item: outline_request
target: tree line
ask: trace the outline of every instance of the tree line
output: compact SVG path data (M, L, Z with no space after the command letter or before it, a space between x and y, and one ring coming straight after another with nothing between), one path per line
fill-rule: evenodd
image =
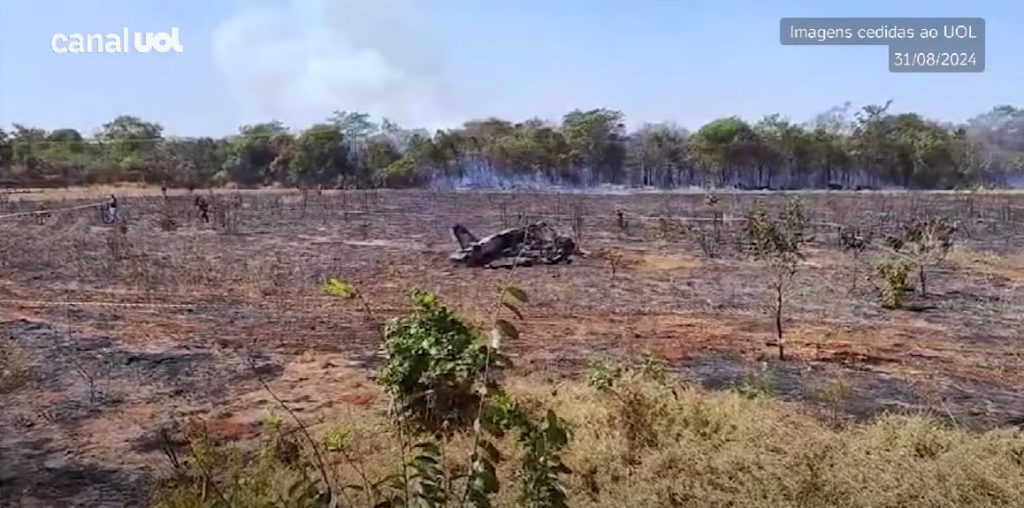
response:
M58 186L135 182L181 188L201 188L231 184L243 187L270 185L334 188L479 186L488 188L555 185L581 187L606 184L666 188L706 186L758 189L871 188L948 189L978 186L1007 186L1024 175L1024 109L1003 104L960 125L933 121L915 113L890 113L891 102L854 108L848 103L833 108L802 124L775 113L753 122L734 116L717 119L692 132L670 123L649 124L628 131L622 112L604 108L570 111L559 122L534 118L517 123L496 118L467 121L462 127L433 132L404 128L389 120L376 121L365 113L337 111L323 122L295 131L278 121L242 126L236 134L220 138L177 138L166 136L161 124L128 115L115 117L89 139L74 129L45 130L16 123L0 132L0 181L6 186Z

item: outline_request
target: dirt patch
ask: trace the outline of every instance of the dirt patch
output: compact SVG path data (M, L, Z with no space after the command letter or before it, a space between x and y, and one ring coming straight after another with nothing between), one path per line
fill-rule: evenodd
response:
M677 253L649 251L624 251L622 255L624 265L639 271L662 272L687 271L698 270L705 266L704 260L695 256Z

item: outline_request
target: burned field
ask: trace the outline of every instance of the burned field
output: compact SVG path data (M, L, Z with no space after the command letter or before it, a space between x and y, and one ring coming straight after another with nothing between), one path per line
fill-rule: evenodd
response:
M211 197L211 222L203 222L190 196L123 197L121 222L107 226L91 201L5 202L0 223L0 312L4 320L3 451L3 501L26 493L41 504L90 499L134 499L145 492L146 476L161 459L161 432L182 418L201 417L224 439L244 439L258 431L260 415L275 402L266 387L304 418L325 418L370 403L380 335L373 318L398 315L408 308L407 288L424 287L481 323L490 320L502 289L511 280L528 293L519 339L509 346L518 373L553 379L577 376L589 359L654 354L682 375L713 389L762 382L780 397L838 409L852 418L867 418L884 411L931 412L958 425L981 429L1024 422L1024 196L991 194L802 193L809 221L803 259L788 291L782 313L787 360L776 359L772 289L764 265L749 255L743 220L757 198L779 211L787 196L775 194L665 195L583 195L452 193L367 191L340 193L227 193ZM582 251L568 263L495 270L452 263L451 225L458 223L479 235L542 220L573 239ZM882 240L912 218L941 215L959 223L953 248L928 265L927 291L908 294L900 310L880 305L881 280L875 266L894 255ZM359 289L364 300L343 300L324 295L318 287L333 276ZM874 240L857 256L840 239L853 228Z

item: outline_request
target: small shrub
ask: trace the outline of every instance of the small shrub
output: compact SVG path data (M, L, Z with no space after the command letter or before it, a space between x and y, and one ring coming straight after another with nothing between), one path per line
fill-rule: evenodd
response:
M588 362L586 370L586 376L588 385L599 390L606 390L611 388L623 375L623 368L620 363L610 358L601 358L599 359L593 359Z
M123 219L117 223L107 232L106 239L106 244L111 259L118 261L125 260L130 256L131 250L131 245L127 235L128 231L127 221Z
M588 363L587 372L588 384L599 391L612 396L616 403L609 423L611 427L620 429L625 442L625 452L624 461L630 465L638 464L640 456L644 450L659 447L659 438L655 422L665 415L664 401L647 389L650 381L662 386L666 380L664 363L649 354L645 354L626 367L611 358L596 359Z
M524 403L502 394L489 407L489 422L500 432L514 429L518 431L518 441L524 450L519 466L520 489L518 499L520 506L532 508L563 508L567 506L568 496L562 479L563 475L571 474L571 470L563 461L562 452L568 447L572 436L569 424L550 409L543 412L543 416L538 415L536 410L528 409ZM498 457L497 450L489 452L493 459ZM474 502L473 506L483 506L481 502Z
M955 223L944 217L934 217L924 220L916 220L905 226L900 234L889 238L887 242L895 253L909 258L917 271L920 291L922 296L927 295L927 279L926 270L942 262L954 245L954 236L958 229Z
M0 393L9 393L27 385L32 379L32 372L21 349L8 332L4 328L0 333Z
M620 268L622 267L624 260L622 253L618 252L612 252L607 254L607 259L609 263L610 274L610 278L613 283Z
M860 257L866 249L870 243L870 236L863 233L860 229L844 227L839 231L839 243L843 251L851 254L851 291L857 290L858 267Z
M777 347L780 361L785 359L782 320L784 297L798 270L799 264L803 257L801 250L805 240L804 233L808 223L801 200L795 197L787 200L785 211L774 221L769 215L762 202L757 201L748 216L746 227L746 235L755 258L763 262L769 276L769 285L774 294L773 308L775 320Z
M673 220L665 217L658 217L657 221L658 223L658 235L661 240L670 241L674 238L676 233L677 233L678 227Z
M485 390L497 388L493 377L485 377L485 371L490 376L499 375L501 368L511 364L497 351L493 351L483 341L479 331L463 322L433 294L422 290L413 290L411 296L415 306L411 314L395 321L386 327L384 339L385 363L377 379L394 399L399 417L410 419L424 429L436 431L442 428L462 428L469 424L477 413Z
M756 369L750 369L745 373L741 382L735 387L735 391L744 397L752 399L769 397L773 395L775 387L775 379L773 374L766 362L761 362Z
M881 279L882 284L880 291L881 302L883 307L889 309L899 309L903 307L906 295L909 291L907 283L908 276L910 272L910 267L908 263L902 260L889 260L881 263L876 267L877 272Z
M710 193L705 195L705 205L710 216L710 223L701 222L695 225L687 225L686 230L688 235L700 248L707 258L716 258L720 256L720 248L723 242L722 233L724 218L723 212L718 208L719 198L716 194Z
M226 234L236 234L238 231L238 224L236 211L225 207L218 207L214 209L214 218L215 224L220 231Z
M850 382L840 376L823 381L820 386L814 387L812 390L814 397L824 404L828 414L828 420L835 425L840 424L847 404L854 390Z

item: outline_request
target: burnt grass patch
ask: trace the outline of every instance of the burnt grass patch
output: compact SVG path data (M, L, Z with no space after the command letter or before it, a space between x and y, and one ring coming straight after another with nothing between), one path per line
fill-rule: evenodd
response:
M1024 269L1016 271L1024 245L1024 196L979 193L970 197L930 194L843 193L802 195L812 222L812 246L784 311L790 361L774 361L768 289L760 266L743 254L739 220L758 196L776 210L783 201L779 195L721 194L720 205L725 215L717 257L712 259L682 225L706 213L701 194L609 196L365 191L322 194L303 203L300 194L245 194L229 224L201 223L187 205L188 197L125 197L127 233L119 234L89 211L54 212L48 220L0 221L1 307L4 328L32 376L29 384L5 395L1 417L4 503L16 496L53 506L72 498L86 504L101 498L82 489L121 489L108 499L137 499L148 479L144 465L158 459L160 429L176 417L216 415L219 407L280 377L297 357L338 357L369 374L379 363L379 322L407 310L404 291L418 285L483 323L509 273L454 266L445 258L455 247L447 229L458 221L478 235L541 219L575 237L585 252L570 264L516 269L514 282L530 295L519 340L509 347L519 372L557 378L578 377L589 359L604 355L623 358L649 351L665 359L670 370L711 390L757 385L781 399L804 402L846 419L864 420L885 412L923 413L975 430L1024 423ZM855 224L881 238L920 213L948 216L964 225L953 254L930 272L928 295L911 295L904 310L882 309L872 264L885 253L870 249L855 264L839 248L836 224ZM350 282L366 295L369 305L326 297L316 288L332 276ZM97 430L114 417L134 421L130 434ZM159 222L170 213L178 226L169 232ZM319 378L306 375L300 384L315 386ZM18 212L19 203L11 200L5 213ZM624 210L625 228L615 210Z

